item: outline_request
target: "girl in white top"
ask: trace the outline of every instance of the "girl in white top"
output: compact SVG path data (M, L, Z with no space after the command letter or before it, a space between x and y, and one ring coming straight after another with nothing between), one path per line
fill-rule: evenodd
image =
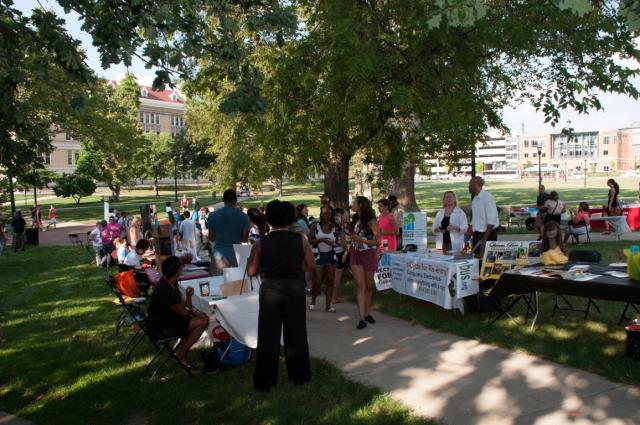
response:
M315 277L312 288L312 299L309 308L311 311L315 310L316 299L319 294L322 282L326 277L326 286L325 311L330 312L335 312L335 308L332 304L335 273L335 258L334 245L336 242L336 228L333 222L333 208L328 205L321 206L319 222L313 224L310 230L310 244L317 246L319 254L316 259L316 270Z
M457 207L457 198L453 191L446 191L443 196L443 208L439 210L433 223L432 229L436 236L436 249L442 249L446 251L457 252L462 252L464 245L464 234L468 228L468 223L466 215L463 210Z

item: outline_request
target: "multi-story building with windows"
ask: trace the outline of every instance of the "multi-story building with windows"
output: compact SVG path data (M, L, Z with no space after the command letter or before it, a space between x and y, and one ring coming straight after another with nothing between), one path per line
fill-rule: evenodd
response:
M181 132L185 127L184 115L185 109L184 99L177 90L168 90L157 91L147 86L140 86L140 97L139 120L145 132L166 132L175 136ZM53 152L44 157L44 162L50 170L60 173L72 173L75 169L76 162L81 148L79 142L74 136L72 132L62 130L52 138ZM113 87L117 87L117 82L111 80L108 84Z

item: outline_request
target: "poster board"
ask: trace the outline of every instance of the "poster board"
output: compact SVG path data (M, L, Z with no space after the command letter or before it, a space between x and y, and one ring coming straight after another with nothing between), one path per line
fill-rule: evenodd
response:
M417 246L418 250L427 249L427 215L423 212L406 212L403 214L402 231L402 242L403 246L407 246L409 244L413 244Z
M377 269L374 275L374 280L377 290L380 291L392 289L393 285L393 282L391 270L391 255L383 255L379 260Z
M497 279L505 272L517 268L521 268L540 263L541 245L541 241L491 241L486 244L480 275L480 280L493 279Z

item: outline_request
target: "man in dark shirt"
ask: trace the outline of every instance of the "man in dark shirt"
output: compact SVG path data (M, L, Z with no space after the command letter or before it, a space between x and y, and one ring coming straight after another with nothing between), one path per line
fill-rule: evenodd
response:
M536 200L536 206L539 210L543 206L550 196L545 190L545 185L540 185L538 189L538 194ZM542 231L544 224L545 213L538 211L534 221L534 226L538 231L541 239Z
M177 358L186 366L190 367L187 353L190 348L208 328L209 320L204 313L193 310L192 305L193 288L188 287L186 291L186 297L183 302L179 287L178 281L182 268L180 260L173 255L164 260L161 267L163 276L154 289L148 311L148 320L151 331L157 339L179 337L181 342L175 348Z
M20 210L17 210L12 221L13 237L13 245L14 251L16 254L19 249L25 250L25 231L26 223L24 219Z
M538 195L536 199L536 206L539 208L543 206L545 202L549 199L549 194L545 191L545 187L544 185L540 185L538 189Z

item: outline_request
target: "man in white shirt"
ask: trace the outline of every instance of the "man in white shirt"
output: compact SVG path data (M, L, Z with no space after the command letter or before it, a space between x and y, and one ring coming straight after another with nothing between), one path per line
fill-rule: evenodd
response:
M496 230L499 225L499 218L496 203L494 198L490 193L483 190L484 180L478 176L474 176L469 183L469 191L473 197L471 208L472 218L467 233L468 236L472 237L472 245L476 254L481 258L483 255L485 247L487 241L497 241L497 235Z
M181 236L183 248L186 249L190 248L195 249L196 247L195 240L196 242L195 223L189 219L190 215L188 211L185 211L184 214L185 219L180 224L179 232Z

